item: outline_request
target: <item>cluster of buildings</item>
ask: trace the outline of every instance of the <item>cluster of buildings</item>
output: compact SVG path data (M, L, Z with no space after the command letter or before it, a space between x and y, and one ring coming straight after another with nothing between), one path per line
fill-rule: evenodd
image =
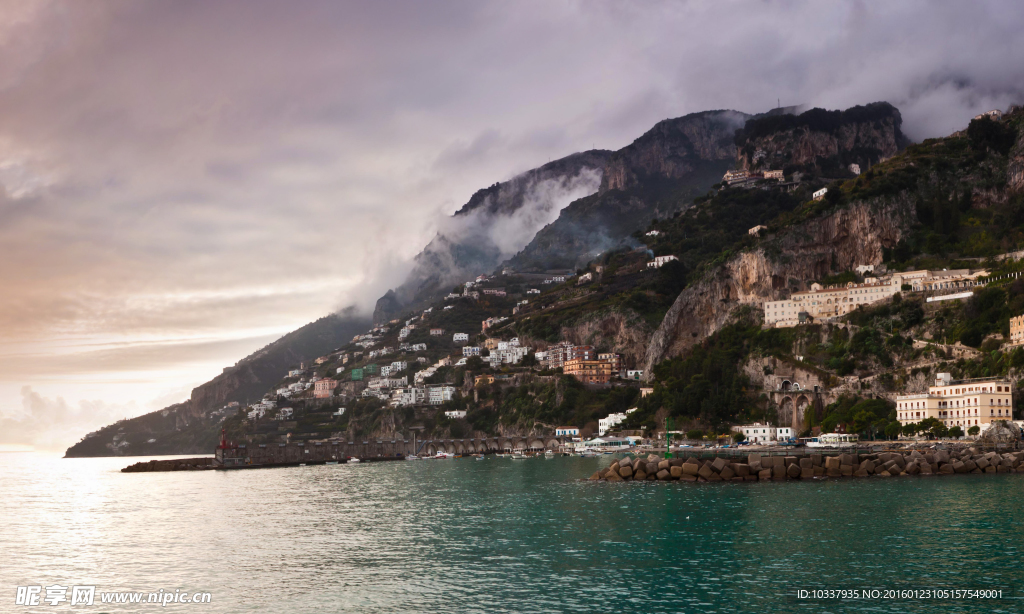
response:
M897 419L904 425L932 418L940 421L947 427L959 426L966 433L969 428L976 426L983 432L995 421L1012 420L1012 383L1000 377L954 380L949 373L939 373L927 393L904 395L896 397Z
M751 187L763 180L771 180L782 181L784 177L782 170L773 170L751 171L739 169L728 170L723 177L722 182L731 187Z
M679 259L673 255L666 255L664 256L658 256L647 262L646 266L649 268L656 269L660 268L669 262L674 261Z
M844 285L824 286L814 283L808 291L794 292L788 299L764 302L764 321L766 326L777 327L789 327L813 321L827 321L844 315L862 305L866 305L885 300L902 291L904 285L909 285L915 291L929 291L958 288L969 288L984 283L982 278L988 275L987 271L965 269L950 271L929 271L925 270L896 273L882 277L866 277L863 283L850 282ZM867 271L867 267L858 267L857 271Z
M589 345L576 345L569 342L561 342L535 354L538 362L546 368L551 370L561 368L565 374L571 375L586 383L606 384L616 378L628 378L628 372L622 370L621 355L613 353L598 353L594 347ZM641 371L633 371L637 379L643 376Z
M602 437L626 420L627 416L637 410L633 408L626 411L627 412L609 414L608 416L599 420L598 435Z

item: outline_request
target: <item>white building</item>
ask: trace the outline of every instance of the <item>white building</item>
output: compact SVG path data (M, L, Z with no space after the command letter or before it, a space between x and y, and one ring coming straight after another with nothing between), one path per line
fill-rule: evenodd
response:
M465 333L455 333L453 336L453 342L456 343L464 342L468 342L469 338L469 335Z
M454 386L445 385L429 387L427 391L429 404L434 405L439 405L445 402L453 400L455 395L456 389Z
M861 169L859 165L860 164L852 163L848 166L848 170L855 175L860 175L861 173Z
M408 327L404 327L400 329L398 337L399 339L403 339L409 336L412 330Z
M879 283L877 279L867 278L863 284L849 283L844 286L832 286L825 288L818 284L813 284L810 291L794 292L788 300L774 301L765 301L765 325L777 327L791 327L807 321L808 316L818 321L829 320L853 311L857 306L870 304L887 299L900 292L903 279L901 275L895 275L886 283Z
M777 441L777 427L767 424L755 423L750 425L734 426L732 430L743 434L745 440L754 443L773 443Z
M561 426L555 428L555 435L557 436L578 437L580 433L580 429L576 427L566 426Z
M481 352L481 348L477 346L463 346L462 353L464 357L479 356Z
M396 361L390 364L392 374L400 372L406 370L408 366L407 362L403 361Z
M822 188L812 193L812 197L814 201L818 201L824 198L828 191L828 188Z
M446 417L452 419L465 419L467 412L464 410L453 410L449 411L446 411L445 414Z
M795 438L792 427L778 427L776 434L778 441L787 441Z
M599 436L604 436L609 431L624 421L628 415L636 410L636 408L632 408L623 413L615 413L611 414L605 418L599 419Z
M302 370L298 369L294 370L290 370L288 374L288 377L298 377L302 375Z
M660 236L661 232L657 230L652 230L646 233L645 232L645 236L650 236L655 237Z
M664 256L660 256L656 257L651 261L647 262L647 267L656 269L661 267L668 262L673 261L679 259L674 255L668 255Z
M424 388L420 387L407 387L395 389L392 393L390 405L395 407L404 406L422 405L426 403L426 392Z
M527 295L538 295L542 292L538 289L528 289L526 292Z

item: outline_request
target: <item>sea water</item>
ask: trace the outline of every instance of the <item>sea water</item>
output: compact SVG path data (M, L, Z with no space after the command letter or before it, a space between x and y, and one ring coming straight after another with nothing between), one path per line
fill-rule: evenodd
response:
M66 459L34 453L0 453L0 612L34 611L357 612L1024 612L1021 541L1024 536L1024 475L1008 474L740 483L599 483L584 480L610 458L454 459L266 469L122 474L118 470L140 458ZM96 586L94 606L15 606L17 586ZM99 604L100 592L159 592L210 593L210 603L157 605ZM997 599L941 598L942 591L1003 591ZM843 599L814 591L858 591L860 597Z

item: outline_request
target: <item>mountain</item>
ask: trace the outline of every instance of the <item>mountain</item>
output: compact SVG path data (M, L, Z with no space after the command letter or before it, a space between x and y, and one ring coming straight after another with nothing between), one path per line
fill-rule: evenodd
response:
M189 400L133 419L121 421L89 434L67 450L66 457L122 455L208 453L217 442L221 422L211 413L232 402L242 405L261 399L269 387L280 380L283 373L351 341L354 335L370 327L370 319L356 315L352 309L323 317L288 334L239 361L208 382L193 389Z
M527 246L501 266L522 271L542 270L552 268L575 268L584 264L598 254L619 245L638 229L646 227L654 218L667 216L689 205L695 197L704 194L733 164L736 157L734 134L750 116L736 111L721 110L696 113L660 122L629 145L614 153L603 171L601 187L597 193L573 202L561 212L557 220L540 230Z
M372 357L348 339L371 326L367 320L339 337L342 341L284 355L261 375L237 366L195 393L189 402L92 434L75 452L108 453L127 439L134 447L146 432L164 429L165 439L200 448L222 424L233 438L258 443L298 439L394 437L415 426L422 436L445 437L538 433L560 423L585 427L611 412L639 406L634 422L658 429L666 414L701 428L718 428L733 420L771 419L771 407L755 394L770 369L798 363L840 394L887 393L881 379L846 388L837 385L853 371L868 379L921 357L910 350L926 339L977 347L999 335L1011 313L1024 309L1024 290L1000 289L985 303L925 305L920 297L907 297L899 308L882 306L854 315L867 332L826 325L761 331L759 305L820 283L856 281L854 265L885 263L891 271L912 268L977 268L983 261L1024 246L1024 141L1019 110L1000 121L974 120L965 132L907 147L898 110L884 102L841 111L773 112L758 116L715 110L661 122L621 151L585 151L477 192L421 254L414 276L380 300L374 318L379 324L432 307L407 338L399 339L399 325L384 325L376 333L373 348L391 348L395 358ZM346 379L351 369L393 360L406 361L408 376L460 350L450 336L430 336L430 328L470 333L470 343L483 343L479 322L498 316L505 318L485 336L519 340L537 350L562 339L621 354L625 367L642 369L656 392L640 400L635 384L609 390L589 389L570 378L524 366L503 367L508 380L475 386L472 376L491 372L477 363L441 367L427 382L452 384L462 395L443 406L467 410L466 420L448 420L433 407L397 407L359 394L366 383ZM303 356L323 355L336 348L350 355L347 363L335 352L303 375L340 377L338 396L325 402L300 396L278 400L295 410L295 420L249 419L242 411L211 415L211 408L245 393L272 395ZM785 169L786 179L731 186L720 183L722 172L731 167ZM456 282L499 268L480 288L503 288L507 293L443 300ZM585 269L588 278L544 285L530 273L562 264ZM677 257L657 270L648 266L651 255ZM826 198L814 200L811 194L827 186ZM759 225L768 228L760 236L747 231ZM856 176L848 167L856 162L864 172ZM994 271L1012 266L989 260ZM513 244L527 246L508 257ZM427 349L400 348L402 341Z

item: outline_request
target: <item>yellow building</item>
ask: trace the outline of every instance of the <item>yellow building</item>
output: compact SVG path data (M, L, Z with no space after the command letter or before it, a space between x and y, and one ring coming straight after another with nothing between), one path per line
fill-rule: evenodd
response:
M938 373L934 386L929 387L928 393L897 396L897 417L901 424L916 423L928 418L936 418L948 427L959 426L965 431L972 426L982 427L996 420L1012 420L1012 386L1009 381L999 378L986 378L962 380L952 380L949 373Z
M1010 345L1019 345L1024 344L1024 315L1010 318Z
M579 380L585 383L609 383L612 376L612 362L604 360L587 360L580 358L575 358L565 361L564 368L564 373L575 377Z

